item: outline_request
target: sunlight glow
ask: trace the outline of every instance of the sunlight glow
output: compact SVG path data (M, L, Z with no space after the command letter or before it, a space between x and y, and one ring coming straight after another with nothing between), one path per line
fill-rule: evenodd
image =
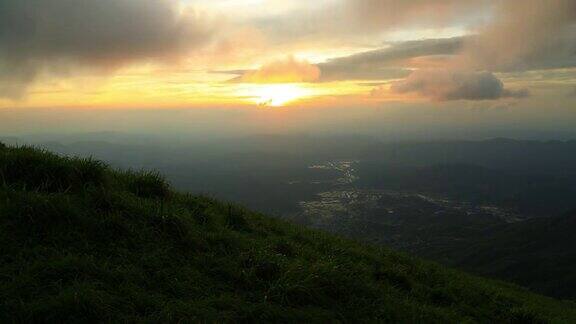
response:
M256 86L250 91L250 95L255 103L261 106L278 107L284 106L299 99L301 99L310 95L310 90L303 87L303 86L296 84L275 84L271 85L260 85Z

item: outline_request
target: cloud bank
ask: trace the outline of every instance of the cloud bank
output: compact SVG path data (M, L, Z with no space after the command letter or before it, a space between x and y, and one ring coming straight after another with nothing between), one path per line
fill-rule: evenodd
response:
M41 73L65 71L72 66L81 66L102 69L110 69L140 60L160 59L164 60L173 59L188 52L206 42L212 34L211 28L194 12L183 8L176 0L0 0L0 96L16 98L24 94L27 86L31 82Z
M570 67L576 66L576 1L572 0L505 0L499 1L494 14L494 18L491 23L477 30L477 37L468 39L456 64L462 67L495 71L521 71L539 69Z
M491 73L485 72L453 71L444 69L432 69L428 70L417 70L404 80L393 83L390 90L395 93L415 93L421 96L434 99L438 101L459 100L493 100L503 98L523 98L528 96L528 91L524 89L520 90L511 90L505 89L503 83Z
M430 39L397 43L392 44L386 48L356 54L345 57L335 58L318 65L322 72L322 81L355 80L378 80L405 77L411 72L407 69L412 66L412 60L416 58L434 58L439 60L447 56L455 54L462 49L464 38L460 37L440 39Z
M358 80L381 81L403 79L392 86L396 93L414 93L436 100L476 100L524 97L527 91L514 92L507 89L494 74L547 69L576 67L576 0L321 0L313 3L283 0L267 1L267 6L257 8L247 2L238 7L233 4L205 1L207 7L213 6L222 9L227 19L211 24L193 10L183 8L181 0L0 0L0 97L18 98L24 95L29 85L43 75L74 73L82 69L111 70L136 62L174 60L182 57L207 44L218 44L215 51L200 54L220 63L227 56L239 51L239 65L230 65L232 69L253 63L250 59L275 56L279 53L304 53L313 52L308 46L323 47L362 44L362 48L384 41L389 31L423 31L440 27L454 27L470 30L467 36L442 39L430 39L393 43L384 48L332 59L315 65L291 57L266 64L257 70L227 71L236 75L235 82L262 83L323 82ZM230 8L246 8L242 13Z
M301 61L291 56L284 59L279 60L263 65L259 70L246 71L240 76L232 80L233 82L254 83L290 83L313 82L319 80L321 73L320 69L316 66L305 61Z
M459 21L464 17L479 11L486 7L491 2L480 0L434 0L436 1L425 0L346 0L344 7L344 11L349 13L350 21L366 30L377 31L381 31L400 26L441 26L445 27Z
M412 25L428 28L454 24L463 24L475 14L483 14L490 18L484 23L470 30L476 37L467 37L458 61L458 68L495 71L522 71L528 69L558 68L576 65L576 0L501 0L497 1L481 0L439 0L435 1L421 0L402 1L398 0L346 0L345 5L349 20L356 26L362 26L371 32L383 32L402 27L406 28Z
M432 43L422 42L419 51L408 52L405 59L412 58L409 62L416 70L403 80L395 83L390 90L396 93L414 93L436 100L476 100L497 99L507 97L520 98L528 95L527 90L515 91L506 90L501 81L491 72L522 72L535 70L576 67L576 1L572 0L503 0L496 2L491 2L492 18L489 23L476 29L473 35L459 38L460 42L455 46L446 50ZM420 1L405 2L404 5L392 0L379 1L375 0L367 0L354 3L358 7L357 14L362 14L367 21L385 19L390 22L387 17L392 8L401 8L405 5L415 8L424 8L428 6L447 6L449 14L465 9L469 2L440 1L436 2ZM438 53L448 55L432 63L425 55L433 50L435 45ZM369 71L377 70L382 61L366 60L371 66L363 65L363 69ZM439 65L434 69L413 65L421 62ZM339 59L339 63L347 63L348 68L354 67L354 59ZM394 53L395 49L380 52L379 58L383 58L382 53ZM382 78L388 78L390 74L382 73ZM375 28L386 26L376 24ZM355 55L358 59L364 55ZM382 89L375 89L376 94ZM369 56L374 54L365 53Z

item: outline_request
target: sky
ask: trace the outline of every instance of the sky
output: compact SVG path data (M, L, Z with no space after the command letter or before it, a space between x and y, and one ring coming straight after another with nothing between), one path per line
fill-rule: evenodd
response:
M293 0L0 0L0 134L32 132L137 131L231 134L303 132L390 134L427 134L442 132L464 135L468 132L484 130L485 136L523 131L569 133L576 125L576 0L324 0L309 1Z

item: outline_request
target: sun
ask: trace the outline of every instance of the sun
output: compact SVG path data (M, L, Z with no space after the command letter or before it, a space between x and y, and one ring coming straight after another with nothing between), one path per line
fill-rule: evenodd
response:
M310 95L310 91L302 86L297 84L275 84L273 85L257 85L251 92L251 96L254 102L260 106L275 107L280 107L285 106L292 102Z

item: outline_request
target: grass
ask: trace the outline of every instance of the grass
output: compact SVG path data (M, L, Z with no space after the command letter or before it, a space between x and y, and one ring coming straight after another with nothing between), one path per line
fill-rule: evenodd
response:
M510 323L576 323L576 304L540 296L513 285L472 276L398 253L310 230L208 198L172 191L166 181L156 173L114 171L98 160L65 158L28 147L9 148L0 144L0 322L353 322L395 322L460 323L487 322Z

